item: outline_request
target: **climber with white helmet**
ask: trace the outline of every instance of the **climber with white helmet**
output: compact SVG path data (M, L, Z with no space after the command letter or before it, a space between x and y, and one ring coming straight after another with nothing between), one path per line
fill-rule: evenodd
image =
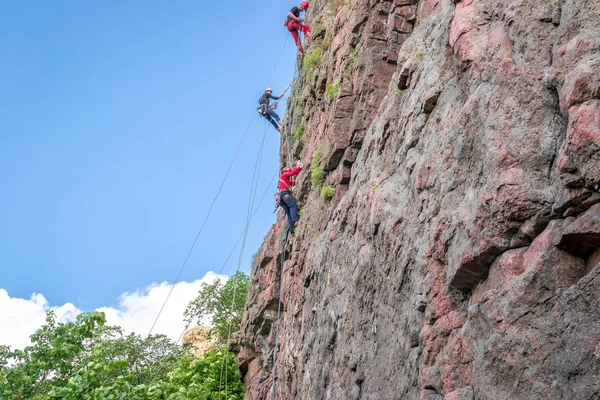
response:
M260 115L268 120L275 128L279 132L281 132L281 127L283 124L278 114L274 111L277 107L277 103L270 105L270 99L278 100L282 98L285 94L282 94L277 97L272 95L272 89L268 87L265 89L265 93L260 97L259 102L259 106L258 111Z
M311 31L309 26L303 24L300 16L300 12L306 11L309 7L309 3L303 0L298 7L293 7L289 13L285 22L284 23L288 30L291 34L301 54L304 55L304 50L299 36L299 32L303 32L307 39L311 40Z
M287 216L288 222L288 231L293 234L295 228L298 224L299 218L299 211L297 203L295 199L290 192L292 186L295 186L295 179L291 179L295 176L302 170L303 166L301 165L293 169L291 167L287 166L282 169L282 174L279 179L278 188L279 192L276 196L276 203L275 212L280 205Z

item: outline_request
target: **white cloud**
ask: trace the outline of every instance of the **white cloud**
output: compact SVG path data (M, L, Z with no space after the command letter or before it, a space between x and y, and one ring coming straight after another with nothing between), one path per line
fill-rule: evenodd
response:
M14 348L22 348L30 344L29 336L45 323L45 316L48 311L54 310L60 322L72 321L81 311L73 303L66 303L61 306L51 306L42 294L33 294L29 299L11 298L6 290L0 288L0 345L9 345ZM117 307L101 307L96 310L105 312L108 324L121 326L124 330L146 336L155 320L172 286L166 282L158 284L154 283L143 290L130 293L124 293L119 298L119 303ZM196 297L203 282L211 283L219 278L223 280L228 278L209 271L202 279L191 282L180 282L176 284L171 295L152 332L166 335L173 340L177 340L184 329L183 313L189 302Z
M29 336L33 334L39 327L45 323L46 313L51 310L55 311L58 321L63 322L73 320L78 313L82 312L71 303L67 303L59 307L51 307L45 297L41 294L33 293L29 299L11 298L6 290L0 288L0 344L5 345L9 345L14 348L23 348L30 345Z
M98 309L106 314L108 324L120 326L128 332L135 332L143 336L147 335L172 287L168 282L150 285L143 292L127 293L121 295L118 308L104 307ZM185 327L183 319L183 313L189 302L196 297L202 283L213 283L217 278L226 279L227 277L218 275L209 271L202 279L191 282L180 282L176 284L171 295L152 332L154 334L160 333L168 336L173 340L177 340Z

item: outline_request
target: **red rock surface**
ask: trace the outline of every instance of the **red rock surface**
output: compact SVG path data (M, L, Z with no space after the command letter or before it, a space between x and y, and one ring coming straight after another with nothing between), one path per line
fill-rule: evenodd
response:
M281 319L276 319L279 290L282 219L267 236L252 271L239 357L250 400L268 399L275 376L277 399L398 399L465 400L600 399L600 244L598 223L600 216L600 3L596 0L524 0L509 2L498 0L347 0L332 14L325 0L313 1L306 20L314 27L316 43L324 49L318 67L300 72L285 120L306 124L304 137L293 145L292 157L310 165L315 150L321 150L327 185L337 188L333 199L325 201L310 183L309 171L299 176L295 194L303 210L300 226L285 250ZM332 101L325 88L339 82L340 90ZM280 337L276 367L271 364L277 331ZM349 69L349 59L358 47L356 63ZM281 157L285 161L288 145L284 140Z

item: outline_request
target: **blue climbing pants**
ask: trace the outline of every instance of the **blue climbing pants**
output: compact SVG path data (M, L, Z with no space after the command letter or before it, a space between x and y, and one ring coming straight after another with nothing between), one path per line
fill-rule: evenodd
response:
M275 129L278 129L279 127L278 123L276 122L280 120L280 118L277 113L273 110L264 106L262 107L267 108L267 112L265 113L263 108L263 112L261 115L265 118L273 125Z
M294 223L299 220L299 212L297 202L289 192L290 191L280 191L280 204L287 216L288 222L288 228L289 232L294 232Z

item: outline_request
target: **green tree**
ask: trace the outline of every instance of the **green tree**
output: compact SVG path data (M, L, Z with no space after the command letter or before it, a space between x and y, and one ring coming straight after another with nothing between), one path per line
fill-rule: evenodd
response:
M49 398L54 387L64 387L68 384L70 377L74 375L78 367L76 361L86 348L85 343L94 337L95 330L104 325L105 319L103 313L92 313L79 315L74 323L62 324L57 322L54 314L50 312L47 316L45 325L34 333L31 337L33 345L21 350L13 350L5 346L0 347L0 399L29 399L33 400Z
M235 355L223 349L213 349L207 353L200 359L189 357L181 358L178 366L172 373L170 379L170 387L171 393L183 394L185 399L218 400L231 400L242 399L244 394L244 388L240 376ZM179 397L169 397L169 399L179 399ZM172 391L177 388L177 391Z
M0 399L5 400L210 400L218 399L239 400L243 399L243 389L234 355L224 350L214 350L201 359L196 359L160 334L143 339L135 334L125 335L121 328L105 326L105 317L103 313L94 312L79 315L73 323L57 323L54 313L48 313L45 325L31 336L32 345L22 350L13 350L5 346L0 346Z
M134 374L136 384L144 384L162 378L171 370L181 356L186 353L182 347L174 343L166 335L151 335L145 338L133 333L126 335L120 327L104 326L98 330L93 338L89 342L84 353L79 362L79 365L98 356L103 360L114 363L114 369L106 377L109 381L121 375Z
M217 279L213 284L209 284L203 283L196 299L190 302L184 313L184 318L189 322L199 321L207 317L211 319L212 327L211 334L216 335L219 339L224 340L229 334L240 330L242 317L246 304L247 291L249 278L244 272L237 271L231 278L224 283Z

